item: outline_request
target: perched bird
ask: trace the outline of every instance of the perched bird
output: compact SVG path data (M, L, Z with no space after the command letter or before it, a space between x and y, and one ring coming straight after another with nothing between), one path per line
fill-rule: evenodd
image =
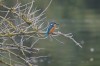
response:
M57 24L58 26L58 24L54 22L50 22L50 23L47 29L46 36L48 36L48 35L53 33L55 30Z

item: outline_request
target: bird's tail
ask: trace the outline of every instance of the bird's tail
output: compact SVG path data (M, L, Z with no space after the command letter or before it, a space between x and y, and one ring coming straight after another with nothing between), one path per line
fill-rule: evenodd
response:
M47 31L45 35L45 37L48 37L49 36L49 32Z

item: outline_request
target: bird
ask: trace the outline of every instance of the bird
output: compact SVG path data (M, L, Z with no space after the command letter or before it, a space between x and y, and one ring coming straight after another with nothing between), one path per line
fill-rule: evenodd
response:
M58 24L54 22L50 22L48 28L47 26L46 36L49 36L47 35L51 34L55 31L56 27L57 24L58 26Z

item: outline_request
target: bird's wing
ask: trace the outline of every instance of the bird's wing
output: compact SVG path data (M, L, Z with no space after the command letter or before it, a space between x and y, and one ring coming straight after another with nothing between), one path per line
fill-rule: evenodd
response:
M49 26L47 29L46 35L47 37L49 33L53 26Z

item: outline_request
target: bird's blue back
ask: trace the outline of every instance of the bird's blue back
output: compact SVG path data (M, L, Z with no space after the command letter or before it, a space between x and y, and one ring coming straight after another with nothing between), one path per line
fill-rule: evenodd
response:
M48 36L50 31L54 26L54 24L57 24L55 22L51 22L48 27L47 29L46 36Z

